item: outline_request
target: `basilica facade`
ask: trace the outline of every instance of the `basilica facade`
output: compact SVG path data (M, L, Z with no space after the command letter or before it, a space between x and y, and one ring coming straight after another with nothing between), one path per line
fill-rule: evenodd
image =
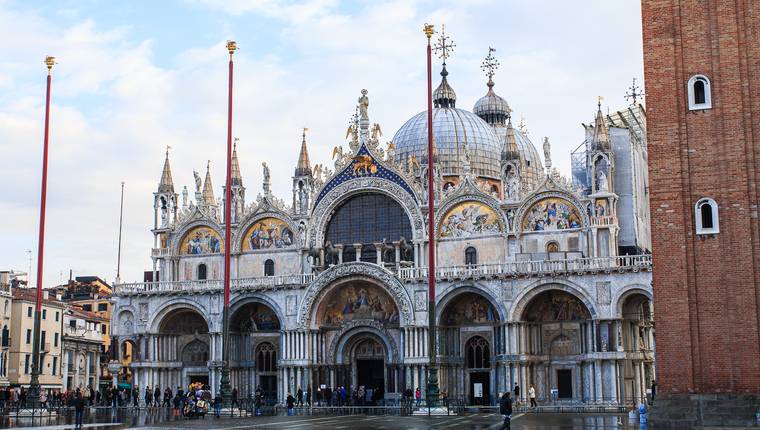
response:
M429 358L427 292L428 211L435 211L437 356L441 392L470 404L494 404L499 393L520 385L523 398L534 385L539 401L619 404L641 401L654 376L651 274L647 196L645 115L640 104L608 116L598 107L594 121L585 126L585 140L573 156L573 179L564 179L552 165L550 140L542 140L543 161L524 127L513 127L511 107L494 91L493 68L489 69L486 93L470 111L459 107L444 64L441 82L434 93L433 130L435 145L433 172L427 171L427 112L414 115L383 145L380 127L370 121L368 92L362 89L345 146L333 149L334 166L311 165L304 133L292 180L292 197L287 204L271 193L269 169L264 163L263 192L249 204L234 148L231 185L232 241L224 244L223 201L215 199L211 173L196 174L193 197L186 187L176 192L167 155L154 201L153 273L150 282L116 284L114 292L113 332L122 380L137 386L176 387L202 381L219 390L222 362L223 251L231 246L230 365L232 384L243 397L260 388L274 402L301 388L315 394L321 387L372 388L391 400L408 387L425 392ZM428 193L434 193L434 208L427 207ZM427 189L427 175L433 175L434 189Z

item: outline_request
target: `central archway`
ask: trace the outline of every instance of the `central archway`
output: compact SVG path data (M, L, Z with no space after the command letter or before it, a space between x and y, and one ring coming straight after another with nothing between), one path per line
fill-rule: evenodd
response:
M277 377L277 359L280 355L279 347L282 323L277 311L257 297L245 297L239 299L232 308L230 316L230 378L232 386L237 387L239 395L252 396L257 390L261 391L266 401L277 399L278 390Z

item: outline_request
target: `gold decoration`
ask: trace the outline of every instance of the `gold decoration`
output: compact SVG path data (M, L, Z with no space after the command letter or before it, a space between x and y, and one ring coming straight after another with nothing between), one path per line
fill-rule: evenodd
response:
M180 254L185 255L199 255L220 253L224 249L222 240L219 234L212 228L205 226L199 226L188 232L183 238L180 244Z
M252 226L248 230L244 236L242 245L243 251L248 251L264 249L286 248L294 245L294 234L285 222L277 218L269 217L258 221Z
M424 32L427 38L430 39L435 32L434 27L434 25L426 23L425 22L423 29Z
M500 218L492 208L482 203L474 201L467 201L459 204L448 211L444 217L439 230L442 238L452 237L461 238L479 236L500 233L503 229Z
M374 163L372 158L368 155L359 155L353 158L354 163L353 168L353 174L356 176L375 174L377 171L377 167Z
M48 69L49 72L49 74L54 64L56 64L55 57L51 56L46 56L45 61L45 63Z
M231 40L228 40L226 44L226 46L229 52L231 58L233 56L234 52L238 49L235 41Z
M527 231L535 231L558 230L581 228L581 218L579 213L573 204L566 200L554 197L549 197L533 204L526 214L522 222L522 230Z

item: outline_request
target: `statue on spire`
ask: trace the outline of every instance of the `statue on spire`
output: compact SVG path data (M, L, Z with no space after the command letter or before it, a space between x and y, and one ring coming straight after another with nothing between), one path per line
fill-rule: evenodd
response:
M543 146L543 150L545 161L545 166L548 173L551 169L551 146L548 137L544 137Z
M358 100L358 106L360 118L363 120L368 120L368 112L369 100L367 96L368 92L366 89L361 89L361 96Z
M269 168L266 163L267 162L262 162L263 172L263 190L266 196L271 194L270 183L270 172Z

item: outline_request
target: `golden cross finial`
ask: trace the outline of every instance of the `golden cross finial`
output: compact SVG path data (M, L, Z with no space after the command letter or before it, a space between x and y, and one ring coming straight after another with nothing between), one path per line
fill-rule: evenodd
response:
M44 61L48 69L49 75L50 73L52 68L55 63L56 65L55 57L51 56L46 56Z
M434 47L434 51L439 54L439 59L440 57L445 65L447 59L448 59L456 46L453 42L450 37L445 35L445 25L442 25L442 29L440 33L437 41Z
M231 58L233 56L234 52L238 49L235 41L233 40L228 40L226 44L226 46L229 52Z
M603 96L598 96L597 99L599 108L600 106L601 108L601 103L604 98Z
M426 23L425 22L423 29L423 31L429 40L432 36L435 32L434 27L434 25Z
M493 52L495 52L495 48L489 47L489 51L487 57L483 61L481 65L481 69L485 72L489 80L489 84L491 82L496 70L499 66L499 61L493 56Z

